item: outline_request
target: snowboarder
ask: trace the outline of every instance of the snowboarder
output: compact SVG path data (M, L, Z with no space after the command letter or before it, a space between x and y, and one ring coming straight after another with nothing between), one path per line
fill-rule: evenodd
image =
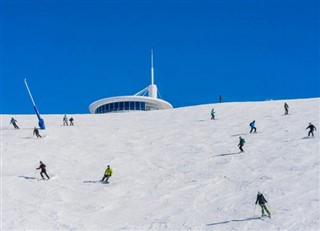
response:
M289 107L287 103L286 102L284 103L285 115L288 115L288 111Z
M256 133L255 120L253 120L250 124L251 129L250 132L251 134L254 129L254 133Z
M105 183L109 183L108 180L112 175L112 170L108 164L106 171L105 169L105 171L104 175L101 181L102 181L102 182L106 179Z
M64 125L68 126L68 119L66 115L64 115L63 120L63 125L66 126Z
M16 123L17 123L17 119L16 121L12 116L10 123L11 124L13 125L15 129L19 129L19 128Z
M242 147L244 146L245 142L244 138L240 137L239 138L239 144L238 145L241 152L245 152L244 151Z
M42 137L39 133L39 130L35 127L34 126L33 135L36 135L37 138L41 138Z
M73 121L74 119L72 117L69 119L70 125L70 126L74 126Z
M269 218L271 218L271 214L267 207L265 203L267 203L267 201L264 197L262 193L258 192L257 197L255 204L259 203L259 204L261 208L262 216L265 216L265 210L268 214Z
M213 108L211 111L211 120L215 120L215 112Z
M43 180L44 180L44 178L43 174L45 174L48 180L49 179L51 178L47 175L46 170L46 166L41 160L40 162L40 166L35 170L41 169L41 170L40 174Z
M219 98L219 102L222 103L222 96L220 94Z
M313 131L316 130L317 130L315 126L311 123L309 123L309 126L305 129L310 129L308 133L308 137L309 137L311 133L312 137L314 137L314 135Z

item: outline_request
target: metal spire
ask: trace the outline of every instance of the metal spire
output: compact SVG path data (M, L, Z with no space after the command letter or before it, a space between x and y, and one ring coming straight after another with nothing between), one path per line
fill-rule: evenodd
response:
M153 49L151 49L151 85L154 85L154 73L153 58Z

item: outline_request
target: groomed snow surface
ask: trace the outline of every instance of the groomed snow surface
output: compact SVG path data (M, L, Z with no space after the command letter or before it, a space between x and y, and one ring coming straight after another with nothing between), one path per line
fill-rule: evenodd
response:
M33 115L1 115L1 230L310 230L319 230L320 210L319 175L319 108L320 98L296 100L211 104L159 111L93 115L89 114L76 115L66 115L74 118L74 127L62 126L63 115L43 115L47 129L39 131L44 137L40 139L32 135L33 129L37 124L37 117ZM257 219L261 214L260 207L255 205L257 191L261 191L268 201L268 205L272 212L272 218ZM48 173L52 178L48 181L39 180L39 170L35 171L41 159L46 164ZM108 163L113 170L113 175L110 179L110 184L99 184ZM317 128L314 138L308 138L306 128L311 121ZM245 152L240 154L238 148L239 136L245 137L246 143L244 147ZM249 134L251 120L256 120L257 134ZM14 130L9 123L12 116L18 121L19 130ZM284 101L289 105L289 115L284 115ZM213 107L216 112L216 120L211 120L210 112Z

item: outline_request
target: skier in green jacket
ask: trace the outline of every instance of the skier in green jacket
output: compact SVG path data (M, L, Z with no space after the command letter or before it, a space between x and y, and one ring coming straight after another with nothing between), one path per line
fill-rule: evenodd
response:
M211 120L215 120L215 112L213 108L211 111Z
M109 183L108 180L112 175L112 170L108 164L106 171L105 169L105 171L104 175L101 181L104 182L105 179L105 183Z

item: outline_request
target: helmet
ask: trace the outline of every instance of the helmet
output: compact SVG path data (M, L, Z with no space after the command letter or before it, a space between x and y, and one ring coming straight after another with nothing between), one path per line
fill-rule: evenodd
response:
M258 195L261 195L262 193L258 191Z
M108 169L110 166L111 165L107 165Z

